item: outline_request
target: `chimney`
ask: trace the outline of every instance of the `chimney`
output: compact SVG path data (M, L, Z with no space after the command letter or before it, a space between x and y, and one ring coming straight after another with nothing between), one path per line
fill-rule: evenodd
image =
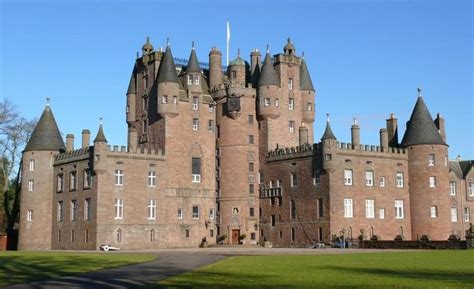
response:
M304 124L304 122L302 122L300 127L299 128L299 143L300 145L307 144L308 142L308 129Z
M446 136L445 125L445 121L443 117L442 117L440 113L439 114L438 112L437 117L434 122L437 127L440 134L444 142L446 142Z
M360 128L358 124L357 123L357 118L354 118L353 124L351 127L351 141L354 146L358 146L360 143Z
M85 148L90 146L90 130L86 129L85 129L83 130L82 131L82 148Z
M389 119L386 120L386 124L388 136L388 140L389 146L393 147L394 146L398 146L398 128L397 119L393 113L391 113Z
M66 139L66 151L73 151L74 149L74 135L72 134L67 134Z
M382 151L385 152L388 150L388 133L386 128L382 128L381 130L380 128L380 146L382 147Z
M222 83L222 53L215 47L213 47L210 52L209 55L209 88L211 89L216 86L217 86Z

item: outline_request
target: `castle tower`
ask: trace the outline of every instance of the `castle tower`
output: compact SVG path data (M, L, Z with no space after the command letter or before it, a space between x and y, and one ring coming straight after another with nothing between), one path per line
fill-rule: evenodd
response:
M323 168L330 172L334 170L336 165L334 160L333 160L336 154L337 144L337 139L334 134L331 128L330 123L329 114L327 114L326 127L322 137L321 138L322 147L323 155Z
M46 250L51 249L52 225L51 226L52 214L52 200L54 192L54 184L57 182L63 184L64 180L54 180L53 166L54 158L59 152L64 152L66 148L63 141L53 114L48 102L23 152L22 159L22 187L20 208L19 250Z
M312 124L315 119L315 104L314 106L315 98L315 90L303 55L301 62L300 71L300 86L302 102L302 106L301 107L303 115L303 120L310 128L309 133L310 133L309 137L312 143L313 137L313 128Z
M247 72L246 74L248 65L240 56L240 50L239 48L237 57L229 63L228 70L228 78L233 82L246 85Z
M210 89L212 89L222 83L222 54L217 48L213 47L209 54L209 85Z
M407 123L407 127L400 146L408 148L409 171L409 188L412 223L412 238L419 238L423 235L427 235L431 240L446 240L451 233L452 223L451 225L449 187L449 169L447 160L448 152L448 146L443 140L439 132L423 99L420 94L418 98L410 119ZM406 181L404 185L408 185Z

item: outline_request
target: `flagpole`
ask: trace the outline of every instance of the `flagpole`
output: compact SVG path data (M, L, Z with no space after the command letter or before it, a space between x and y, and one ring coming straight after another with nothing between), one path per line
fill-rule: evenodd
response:
M230 27L228 19L226 23L227 25L227 39L226 56L226 64L228 67L229 63L229 54L230 38Z

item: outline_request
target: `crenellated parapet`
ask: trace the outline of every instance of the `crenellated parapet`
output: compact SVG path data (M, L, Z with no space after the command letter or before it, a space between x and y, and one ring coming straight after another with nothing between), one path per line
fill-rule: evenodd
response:
M372 145L356 144L340 142L336 142L338 151L339 150L348 150L366 152L374 152L378 153L395 154L406 154L407 152L405 148L397 147L387 147L387 148L376 145Z
M93 150L93 146L89 146L87 147L82 148L74 150L68 151L67 151L63 153L55 155L54 160L54 165L63 164L82 160L87 159L90 157L91 153Z
M107 157L130 158L151 158L149 157L155 158L159 158L164 159L165 156L161 149L156 150L154 149L138 148L132 149L124 146L112 145L114 146L108 145L107 148Z
M269 151L267 157L268 161L272 161L289 159L305 157L312 156L315 151L321 149L321 144L302 144L302 145L291 147L279 148Z

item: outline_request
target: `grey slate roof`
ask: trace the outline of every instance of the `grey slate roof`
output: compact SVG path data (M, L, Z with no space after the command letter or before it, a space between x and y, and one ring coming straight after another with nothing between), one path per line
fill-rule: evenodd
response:
M410 119L407 124L407 128L400 146L406 146L422 144L433 144L446 145L441 136L437 128L425 103L422 97L420 96L417 101L413 111Z
M176 72L176 68L174 63L172 53L170 47L168 46L161 61L161 62L158 73L157 80L157 84L161 83L168 82L178 83L178 77Z
M245 60L238 55L234 60L230 61L229 66L244 65L245 65Z
M463 173L460 166L458 161L449 161L449 167L452 172L460 179L464 178L463 177Z
M330 139L336 140L337 139L332 131L329 121L326 122L326 127L322 137L321 136L321 140Z
M258 83L258 87L262 86L271 85L280 86L280 82L279 77L276 72L273 65L270 54L267 51L265 58L260 75L260 77Z
M197 57L195 51L194 47L191 52L186 70L187 73L191 72L200 73L201 71Z
M24 150L25 151L65 151L65 145L59 130L50 106L48 104L45 108Z
M135 74L133 71L132 74L127 91L127 95L130 94L135 94L136 92L136 87Z
M304 59L303 58L301 63L300 70L300 90L304 90L315 91L306 63Z
M462 171L464 178L466 178L468 173L469 173L470 169L474 166L474 160L467 160L465 161L459 161L459 165Z
M94 144L96 142L107 142L107 140L103 131L102 123L99 127L99 129L97 134L94 140Z

